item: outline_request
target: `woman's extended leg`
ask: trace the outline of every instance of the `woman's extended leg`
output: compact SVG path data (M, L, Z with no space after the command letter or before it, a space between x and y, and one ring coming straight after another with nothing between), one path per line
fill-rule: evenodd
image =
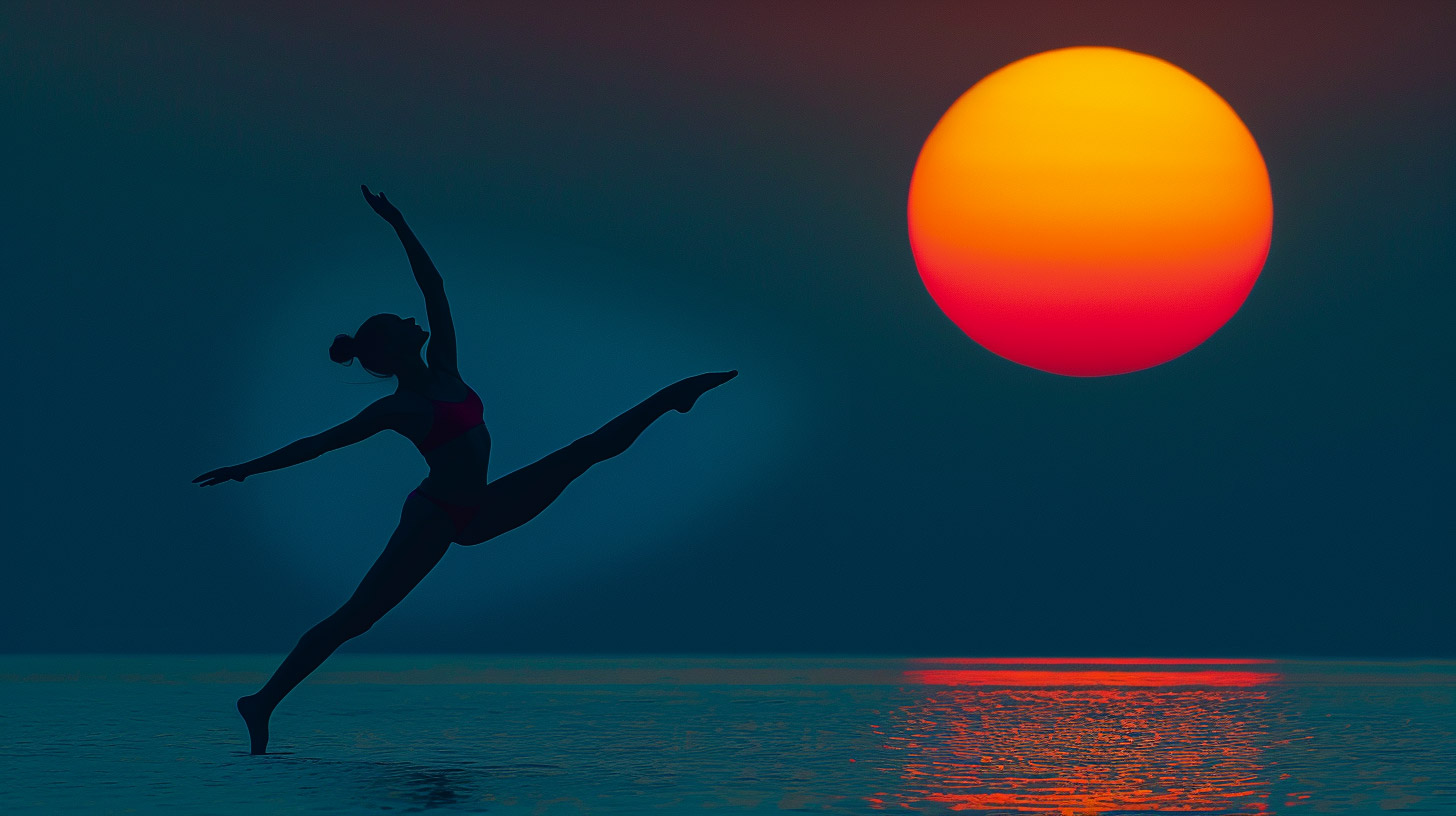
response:
M252 754L265 753L268 739L268 720L277 704L344 642L365 632L387 612L399 603L440 560L448 549L453 532L448 521L423 498L413 496L406 500L400 522L383 551L350 598L340 609L304 634L264 687L258 693L238 699L238 708L248 726Z
M736 376L737 371L696 375L668 386L609 422L597 431L535 462L490 483L480 512L457 540L464 545L478 544L520 526L536 516L557 498L571 482L595 464L623 453L649 425L669 410L687 412L702 394Z

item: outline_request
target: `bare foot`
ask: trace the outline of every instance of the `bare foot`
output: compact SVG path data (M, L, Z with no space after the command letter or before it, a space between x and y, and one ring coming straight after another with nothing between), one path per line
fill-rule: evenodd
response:
M250 742L250 752L254 755L266 754L266 749L269 737L269 719L272 711L261 702L257 700L255 695L243 696L237 700L237 709L245 721L249 732Z
M737 369L726 372L711 372L687 378L668 387L672 392L672 405L674 410L685 413L691 409L699 397L704 393L732 379L738 375Z

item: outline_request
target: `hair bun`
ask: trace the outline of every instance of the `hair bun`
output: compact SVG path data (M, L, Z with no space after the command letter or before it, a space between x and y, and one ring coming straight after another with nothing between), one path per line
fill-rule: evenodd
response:
M337 363L348 365L356 356L356 340L348 334L337 334L329 350L330 359Z

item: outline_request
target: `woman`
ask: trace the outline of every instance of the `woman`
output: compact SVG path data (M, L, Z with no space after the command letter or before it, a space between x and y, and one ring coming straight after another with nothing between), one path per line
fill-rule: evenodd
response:
M398 378L397 391L372 403L353 419L250 462L211 471L192 480L204 487L294 465L390 429L416 444L430 466L429 476L405 500L401 519L383 552L344 606L304 634L261 691L236 701L248 728L252 754L266 753L270 715L281 700L344 642L363 633L402 600L439 561L452 542L472 546L529 522L590 466L622 453L654 421L669 410L688 412L700 395L737 375L736 371L697 375L666 387L590 435L530 465L494 481L486 481L491 438L483 422L483 403L459 376L453 326L441 276L399 212L383 195L360 187L372 209L394 227L403 244L423 295L433 338L422 361L420 352L430 334L411 320L385 313L368 318L353 337L338 334L329 350L332 360L348 365L355 357L375 376Z

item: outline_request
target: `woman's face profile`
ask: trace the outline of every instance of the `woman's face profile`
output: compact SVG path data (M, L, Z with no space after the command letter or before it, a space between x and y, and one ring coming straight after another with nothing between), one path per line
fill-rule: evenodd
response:
M392 357L410 356L418 353L430 335L412 318L404 318L391 314L381 314L376 318L381 340L387 354Z

